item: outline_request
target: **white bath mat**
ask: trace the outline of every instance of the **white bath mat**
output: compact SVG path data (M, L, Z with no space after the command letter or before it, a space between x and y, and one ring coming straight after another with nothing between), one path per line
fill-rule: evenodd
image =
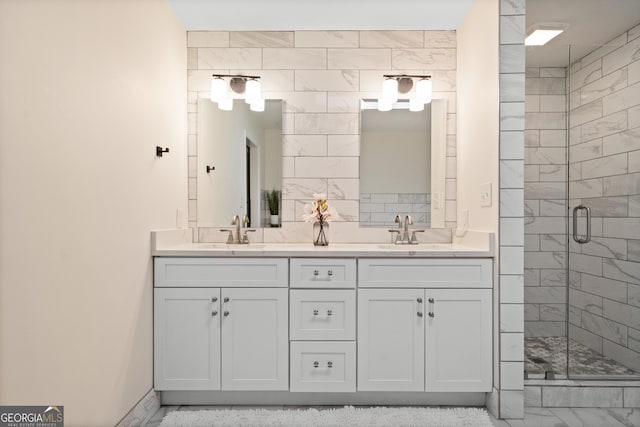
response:
M249 410L217 410L195 411L175 411L168 414L163 420L160 427L200 427L223 426L245 426L328 427L383 426L387 427L398 426L479 427L494 427L485 409L477 408L432 408L410 407L388 407L356 408L347 406L337 409L271 410L267 409Z

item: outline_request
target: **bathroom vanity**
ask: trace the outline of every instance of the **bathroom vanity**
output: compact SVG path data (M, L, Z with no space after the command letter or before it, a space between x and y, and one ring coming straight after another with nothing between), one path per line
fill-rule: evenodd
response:
M338 244L318 249L309 244L263 244L235 245L199 243L154 248L154 389L162 391L164 404L248 403L271 404L393 403L395 399L428 403L435 397L440 404L483 403L484 393L492 390L492 314L493 252L449 244L406 246L367 244Z

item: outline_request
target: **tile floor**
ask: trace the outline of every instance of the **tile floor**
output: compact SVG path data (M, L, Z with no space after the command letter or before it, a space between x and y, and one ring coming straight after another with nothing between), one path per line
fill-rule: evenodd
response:
M567 362L566 363L567 344L566 337L526 337L525 342L525 371L529 374L529 378L543 378L545 370L552 369L558 379L566 378ZM569 339L569 375L640 375L639 373L616 362L575 341Z
M496 427L635 427L640 426L640 409L624 408L525 408L525 418L521 420L498 420L490 415L491 420ZM306 407L296 406L241 406L162 406L142 427L155 427L159 426L164 416L170 412L177 410L181 411L223 409L300 409ZM319 408L335 408L331 406Z

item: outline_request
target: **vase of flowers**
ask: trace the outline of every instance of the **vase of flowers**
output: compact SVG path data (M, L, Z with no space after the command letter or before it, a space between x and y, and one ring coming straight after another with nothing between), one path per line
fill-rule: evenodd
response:
M304 210L305 213L302 216L305 221L313 223L313 244L316 246L328 246L329 242L328 234L329 230L329 220L339 218L334 208L328 206L326 195L322 194L314 194L314 201L310 204L305 205Z

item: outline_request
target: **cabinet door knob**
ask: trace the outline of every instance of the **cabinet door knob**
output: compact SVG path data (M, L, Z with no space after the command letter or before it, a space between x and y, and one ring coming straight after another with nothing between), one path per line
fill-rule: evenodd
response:
M216 316L218 313L218 311L212 311L211 316L212 314L212 317Z
M229 315L229 311L224 311L223 315L225 316L225 317Z
M318 368L319 367L319 363L318 361L314 361L313 364L314 368Z
M224 297L223 301L226 303L227 302L229 302L229 297Z
M332 316L332 310L327 310L327 316Z
M432 312L430 312L428 313L429 317L434 318L435 316L436 315Z
M318 276L319 274L319 270L314 270L313 274L314 276Z
M216 297L212 297L211 301L213 302L217 302L218 300L218 298Z
M327 367L330 368L334 367L333 366L333 362L332 361L328 361L327 363Z
M424 302L423 301L423 299L421 298L417 298L417 302L420 303Z
M417 316L419 317L423 317L423 313L421 312L417 312Z
M316 309L313 310L313 315L316 316L319 314L319 311Z
M432 304L435 302L434 299L435 298L430 298L429 297L428 302Z
M328 270L328 276L332 276L333 275L333 271L332 270Z

